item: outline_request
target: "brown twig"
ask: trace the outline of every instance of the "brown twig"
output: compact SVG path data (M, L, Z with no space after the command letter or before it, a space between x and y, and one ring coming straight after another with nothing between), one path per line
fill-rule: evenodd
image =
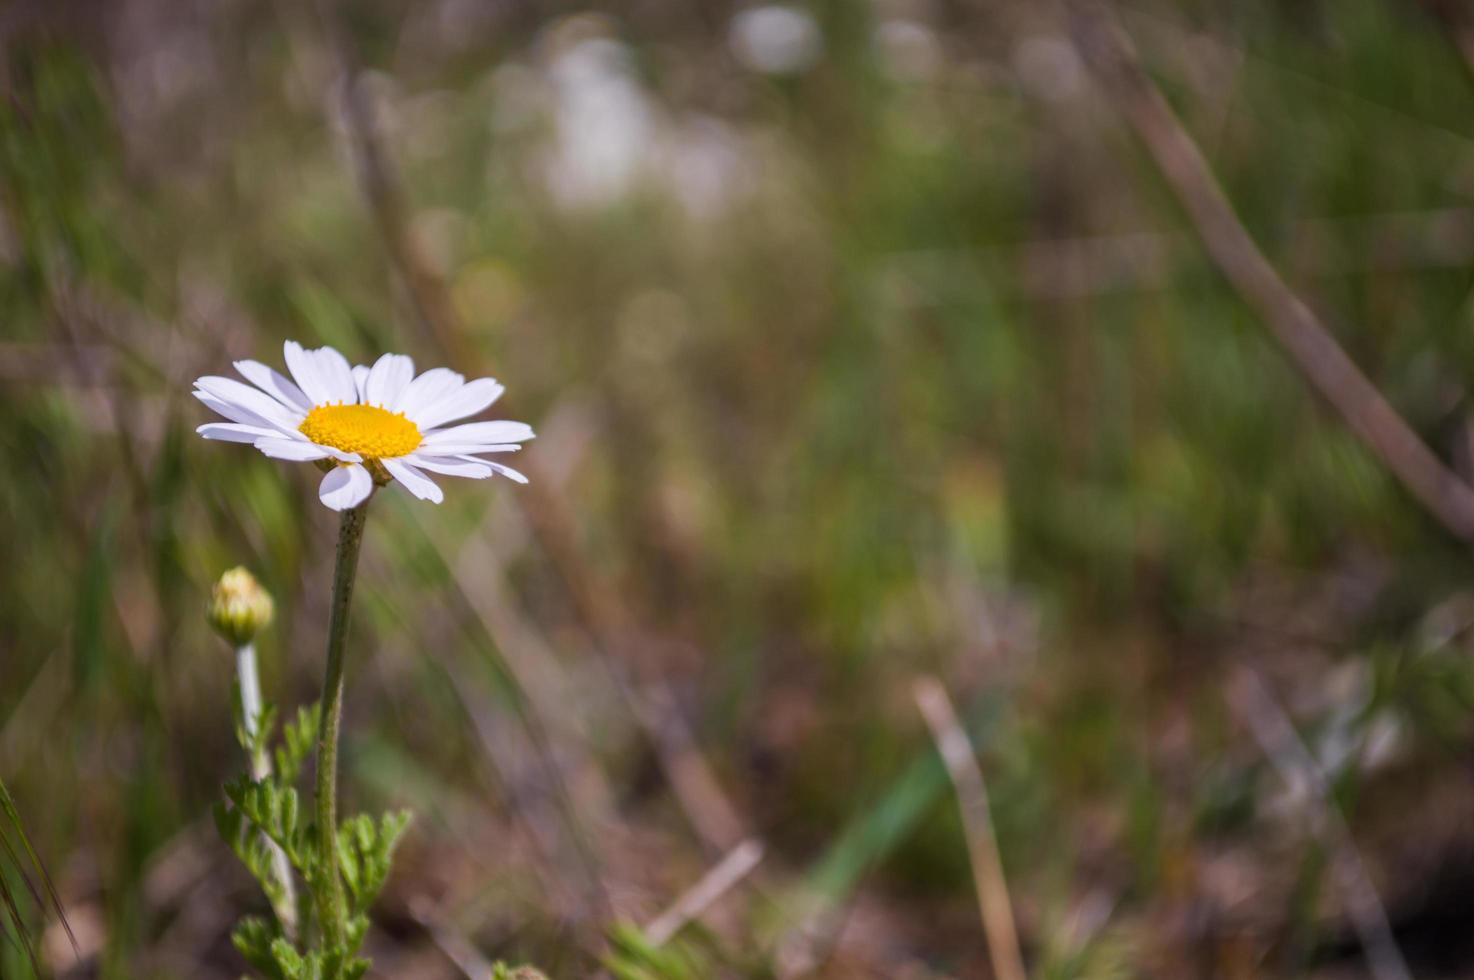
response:
M647 925L643 931L648 942L657 947L666 943L690 922L700 917L719 899L749 874L763 859L764 847L757 839L747 839L733 849L669 907Z
M1016 286L1031 298L1049 302L1066 302L1111 293L1160 289L1169 283L1196 248L1190 233L1163 231L1038 238L1013 244L984 247L912 249L890 253L886 258L887 272L912 276L930 270L962 274L982 263L1018 270ZM1466 268L1474 254L1474 208L1445 208L1354 217L1307 218L1288 226L1289 259L1301 275L1336 276L1371 271ZM1346 250L1325 248L1330 242L1349 244ZM1375 241L1375 250L1364 247Z
M1256 673L1248 667L1238 667L1226 690L1229 703L1287 785L1309 789L1308 818L1311 832L1331 856L1333 876L1344 905L1365 952L1369 968L1376 980L1410 980L1411 974L1394 937L1388 916L1344 819L1335 804L1325 772L1297 733L1291 720Z
M1450 469L1429 448L1353 362L1311 308L1286 284L1243 226L1202 153L1139 62L1127 36L1106 5L1080 0L1072 4L1072 29L1076 46L1104 85L1104 91L1133 128L1186 213L1213 261L1249 306L1255 310L1296 367L1412 495L1452 534L1474 544L1474 490Z

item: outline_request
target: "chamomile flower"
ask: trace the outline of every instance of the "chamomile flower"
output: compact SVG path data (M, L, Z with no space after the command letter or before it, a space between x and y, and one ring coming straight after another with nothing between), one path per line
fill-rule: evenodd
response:
M229 421L201 425L197 430L204 438L252 444L266 456L295 461L314 461L327 470L318 490L321 501L332 510L349 510L364 501L375 487L396 480L418 498L440 503L444 494L427 472L480 479L499 474L525 484L522 473L479 456L519 451L521 442L534 438L533 430L524 423L499 420L447 425L484 411L504 392L503 386L489 377L470 381L448 368L434 368L416 376L410 357L385 353L372 367L352 365L331 346L309 351L288 340L283 350L291 380L259 361L236 361L234 367L250 384L215 375L196 380L194 396Z

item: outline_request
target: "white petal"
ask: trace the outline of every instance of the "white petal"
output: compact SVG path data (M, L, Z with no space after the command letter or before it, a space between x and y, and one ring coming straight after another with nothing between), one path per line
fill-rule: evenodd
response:
M385 354L380 357L371 370L365 389L367 403L395 411L400 397L414 377L414 367L412 359L404 355Z
M527 483L529 479L510 467L490 460L479 460L471 455L422 455L416 454L407 458L421 468L437 473L446 473L451 476L468 476L474 480L485 479L493 473L500 473L510 479L520 483ZM469 470L460 469L460 467L474 467Z
M307 412L313 407L312 403L298 386L270 367L254 360L242 360L234 363L236 370L247 379L290 409Z
M494 475L490 465L481 461L450 457L424 456L417 454L412 454L404 459L415 466L432 472L475 479L483 479Z
M518 443L535 437L533 430L525 423L507 420L470 423L432 431L425 434L424 441L426 445L431 445L455 443L460 444L470 443L499 444Z
M241 407L224 401L206 392L196 389L192 393L196 398L217 413L233 422L250 425L257 425L276 429L268 421Z
M288 430L295 429L301 420L301 413L294 412L255 388L229 378L208 376L197 379L195 386L224 402L244 408L274 425Z
M443 397L464 385L464 377L458 373L446 368L433 368L414 379L401 395L398 410L404 412L407 417L419 424L417 416L420 410L430 406Z
M331 347L325 346L309 353L314 359L320 375L329 391L329 401L351 404L357 403L357 391L349 363L343 355Z
M431 445L422 443L419 449L427 455L442 456L461 456L475 454L519 452L523 447L521 445L511 444L458 443L438 443Z
M197 427L196 432L207 439L232 442L253 444L260 438L279 438L277 431L270 427L233 423L208 423Z
M438 504L443 501L443 494L438 486L421 472L399 458L385 458L380 461L389 472L417 498L430 500Z
M499 382L489 378L481 378L468 383L419 409L412 419L423 430L428 429L481 412L495 402L505 389Z
M254 444L256 448L269 457L293 461L309 461L328 458L333 455L333 450L309 442L268 436L257 439Z
M373 481L366 469L359 465L337 466L325 475L319 486L319 496L323 504L337 512L355 507L368 497L373 488Z
M255 428L261 428L264 434L302 441L306 441L306 437L295 427L283 427L259 416L244 408L221 400L204 391L194 390L193 395L211 409L234 422Z
M510 479L521 484L528 484L529 480L525 475L518 471L502 464L491 462L486 465L490 465L495 471Z
M476 460L475 457L465 456L460 457L461 458L483 463L494 471L521 484L527 484L529 481L527 477L518 471L502 464L486 460Z
M283 351L285 361L293 377L308 398L316 405L326 404L332 400L332 389L318 368L317 362L312 353L305 350L297 343L289 340L284 343Z
M366 397L366 388L367 382L370 372L370 368L363 365L355 365L352 369L352 373L359 402L364 404Z

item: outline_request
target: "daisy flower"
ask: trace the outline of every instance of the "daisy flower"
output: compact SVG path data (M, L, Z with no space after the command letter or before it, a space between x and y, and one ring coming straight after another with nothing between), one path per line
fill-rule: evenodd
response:
M439 367L415 376L413 361L405 355L385 354L371 367L353 366L331 346L309 351L288 340L283 351L291 380L259 361L237 360L233 366L250 384L224 377L206 375L195 382L194 396L229 421L205 424L196 429L204 438L252 444L266 456L295 461L313 461L327 470L318 490L321 501L332 510L348 510L365 501L375 486L397 481L418 498L440 503L444 494L426 472L479 479L498 474L526 484L522 473L478 456L519 451L521 442L534 438L533 430L524 423L499 420L446 425L484 411L503 393L505 387L489 377L467 382L461 374Z

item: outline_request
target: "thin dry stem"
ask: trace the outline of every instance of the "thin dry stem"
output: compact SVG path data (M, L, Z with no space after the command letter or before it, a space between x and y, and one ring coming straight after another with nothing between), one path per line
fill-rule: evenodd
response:
M467 980L484 980L492 975L495 967L465 935L431 910L426 902L413 902L409 913L425 930L434 944Z
M1282 279L1240 221L1203 154L1138 61L1127 36L1106 4L1083 2L1073 3L1072 27L1077 48L1103 83L1104 91L1133 128L1186 213L1212 260L1249 306L1255 310L1294 365L1411 494L1453 535L1474 543L1474 490L1444 463L1429 448L1344 351L1313 310Z
M1411 980L1409 969L1395 939L1385 909L1344 818L1335 804L1326 774L1297 733L1289 717L1254 670L1240 666L1232 678L1227 690L1230 704L1271 763L1290 787L1304 786L1309 789L1308 828L1331 856L1333 878L1366 955L1368 966L1376 980Z
M913 692L916 703L927 723L958 797L964 833L994 973L999 980L1027 980L1010 899L993 830L984 778L968 738L942 685L934 677L921 677L915 683Z
M659 946L669 941L687 924L703 915L713 904L748 875L762 860L764 852L763 844L755 839L747 839L733 849L669 907L647 925L643 931L646 938L652 945Z

